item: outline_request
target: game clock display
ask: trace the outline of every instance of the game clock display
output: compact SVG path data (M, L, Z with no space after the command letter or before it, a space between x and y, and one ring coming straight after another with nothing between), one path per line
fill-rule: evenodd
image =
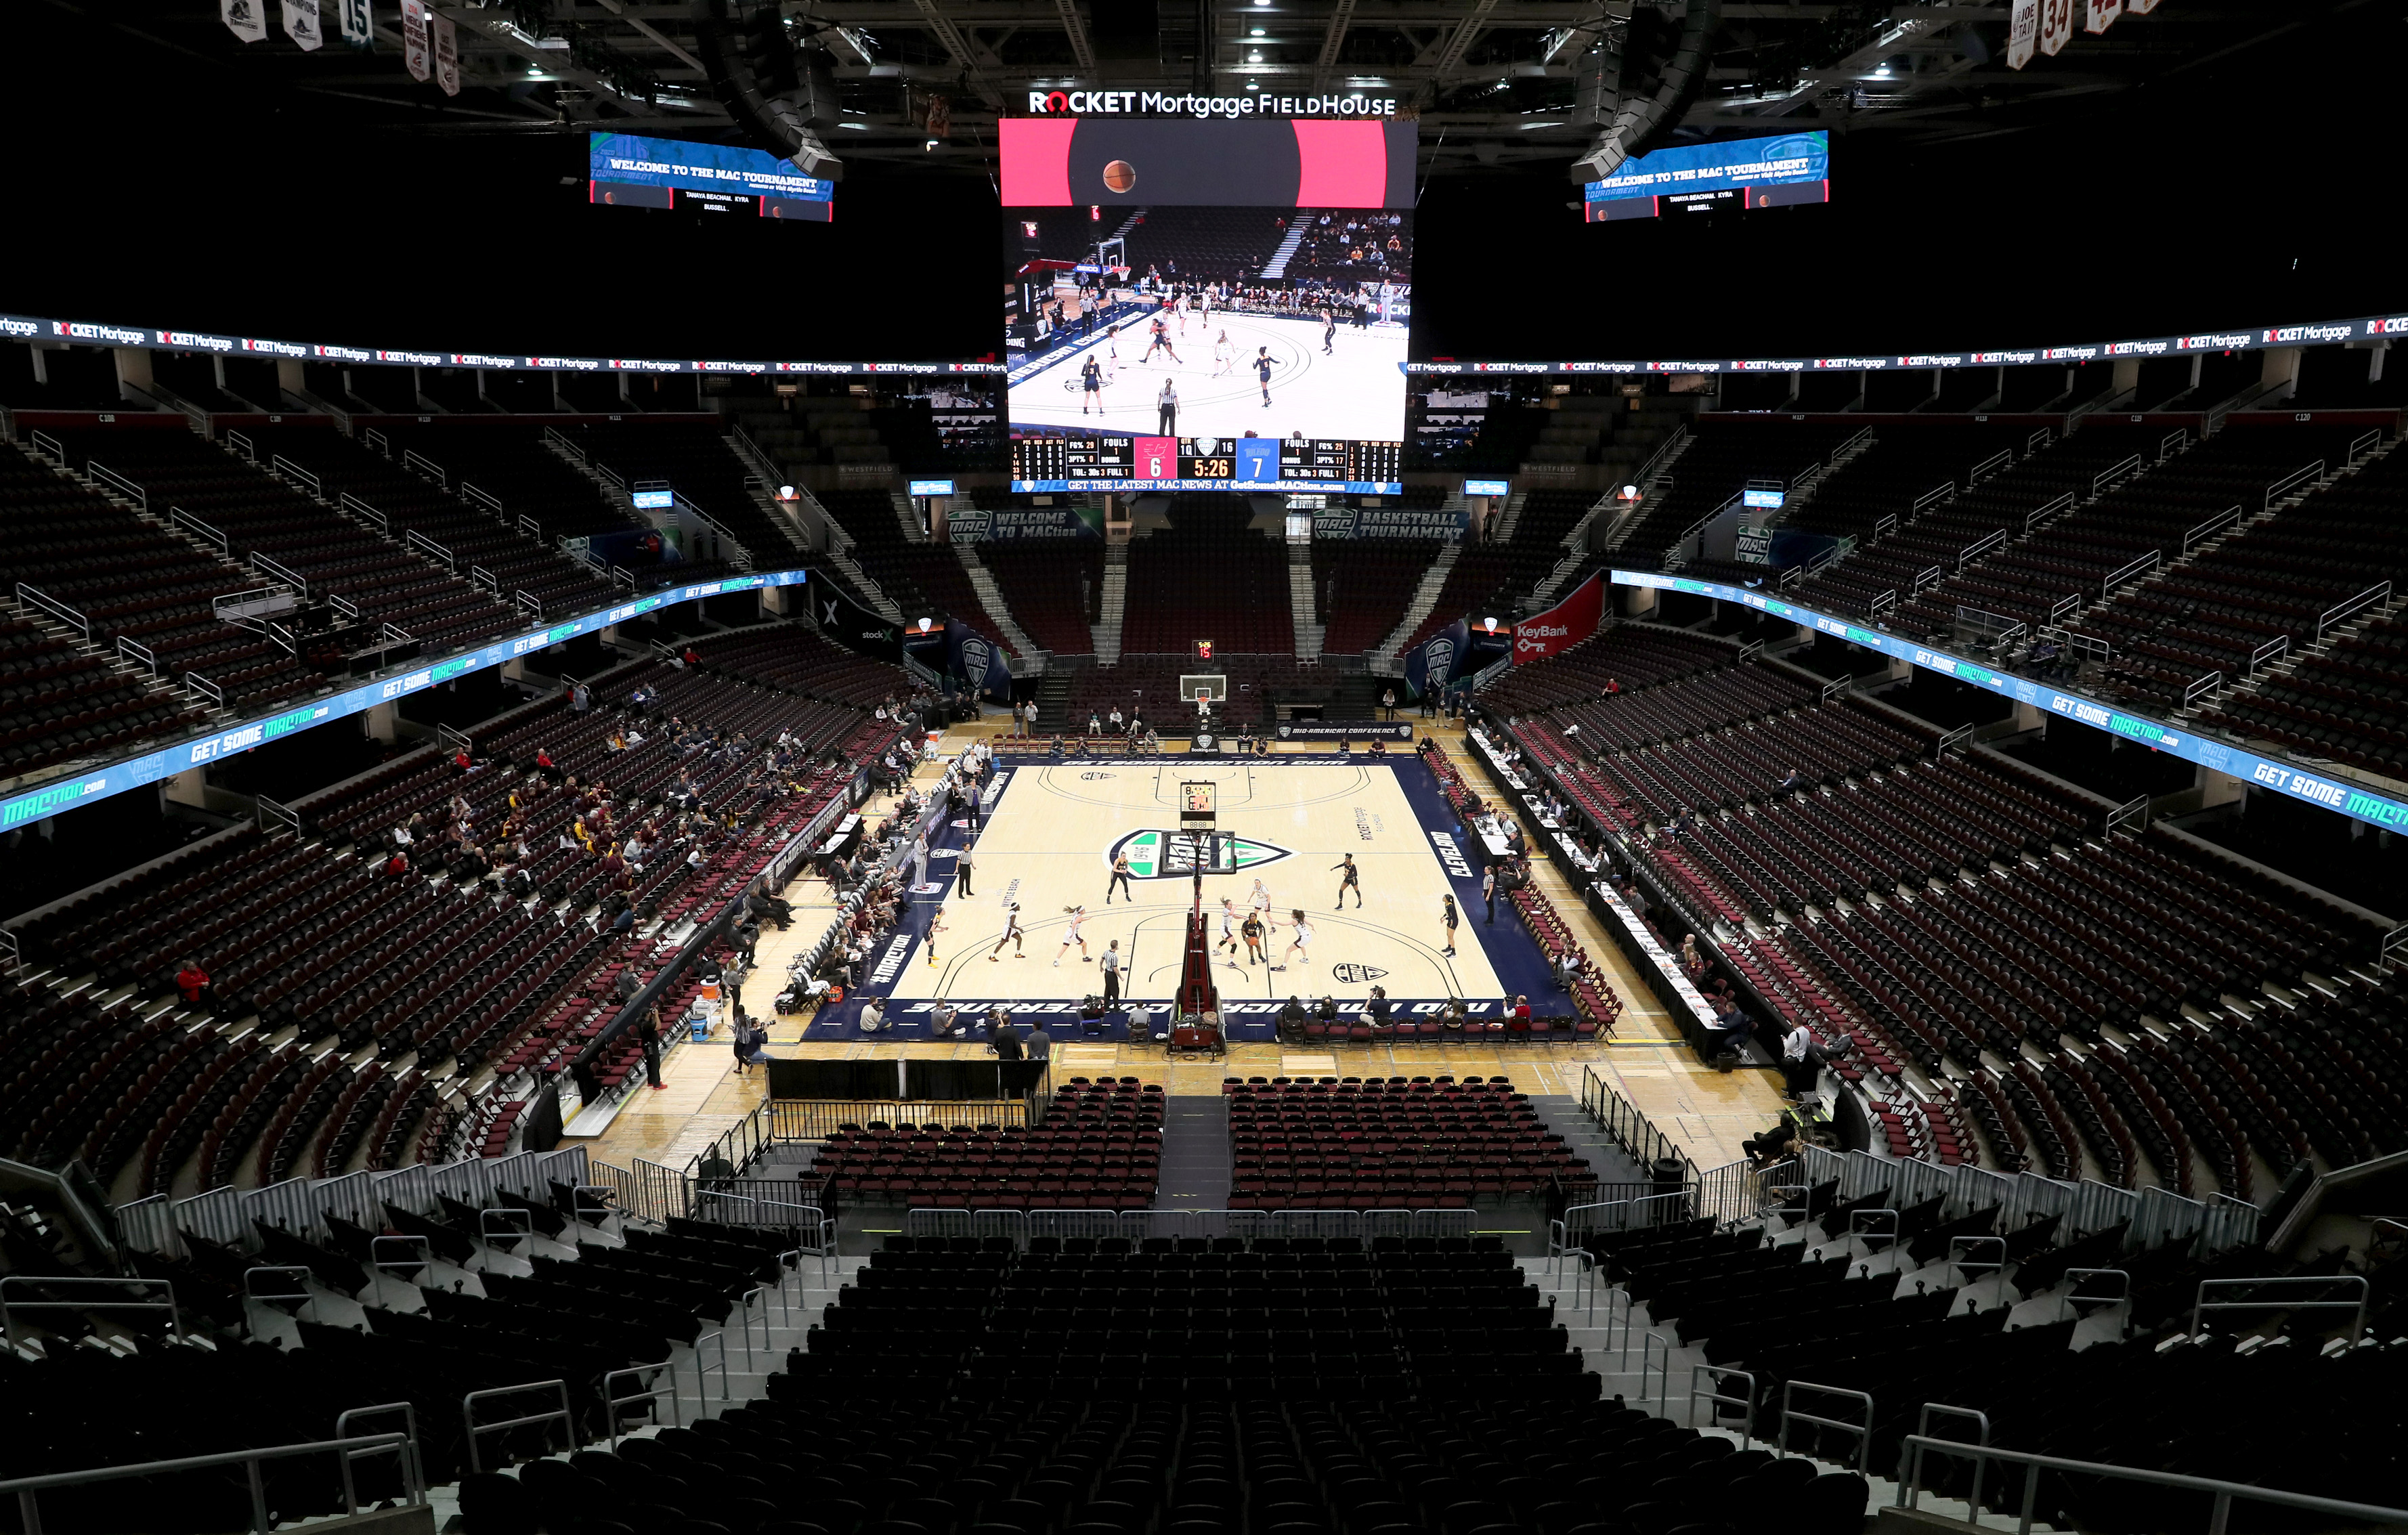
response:
M1310 488L1369 495L1401 495L1401 442L1319 438L1220 438L1096 435L1015 435L1012 443L1012 490L1018 492L1123 491Z

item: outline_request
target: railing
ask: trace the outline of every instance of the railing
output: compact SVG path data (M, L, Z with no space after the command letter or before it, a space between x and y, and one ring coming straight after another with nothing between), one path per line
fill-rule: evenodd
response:
M2227 683L2227 675L2221 668L2207 673L2192 681L2185 689L2182 704L2183 709L2193 707L2203 698L2222 689Z
M87 617L78 610L53 598L23 581L18 581L14 588L15 597L20 604L35 607L71 627L88 643L91 638L91 624Z
M542 431L543 440L581 466L586 465L587 457L584 451L552 426L545 426Z
M1946 573L1942 567L1935 564L1916 570L1910 586L1915 595L1928 589L1940 585L1945 579Z
M480 1443L483 1434L535 1424L561 1423L570 1451L578 1448L566 1380L555 1379L515 1385L472 1391L462 1398L462 1409L472 1473L482 1474ZM484 1400L538 1392L557 1391L560 1405L557 1409L480 1425L476 1416L476 1403Z
M1894 587L1879 593L1868 602L1866 610L1869 617L1878 617L1896 609L1899 595Z
M1789 1454L1789 1426L1795 1421L1848 1433L1854 1438L1856 1448L1847 1463L1862 1473L1867 1468L1875 1419L1873 1398L1861 1391L1796 1380L1783 1382L1781 1417L1776 1429L1775 1456L1784 1458ZM1861 1424L1801 1412L1793 1405L1794 1394L1802 1390L1862 1403L1864 1417Z
M39 1490L132 1478L147 1478L229 1466L242 1466L247 1473L251 1509L250 1528L258 1535L266 1535L272 1525L261 1467L263 1461L329 1452L344 1458L347 1513L361 1513L349 1484L350 1456L390 1450L403 1450L405 1506L423 1506L427 1499L407 1435L389 1433L51 1473L0 1482L0 1496L15 1494L23 1535L44 1535L36 1500Z
M419 1445L414 1405L407 1400L349 1409L337 1416L335 1431L337 1441L350 1438L349 1427L353 1419L398 1413L403 1419L402 1442L393 1445L337 1451L348 1510L357 1512L358 1502L352 1468L360 1458L390 1452L397 1456L405 1489L424 1486L423 1464Z
M682 1427L682 1416L678 1396L676 1368L673 1361L664 1361L609 1371L599 1381L610 1450L615 1453L620 1436L619 1409L640 1402L652 1404L666 1397L670 1403L672 1426ZM638 1389L625 1395L615 1394L611 1384L623 1378L632 1378ZM665 1370L668 1377L666 1385L652 1385L644 1377ZM723 1339L723 1386L724 1392L724 1334L713 1334ZM658 1407L650 1407L654 1422L658 1424ZM697 1378L697 1398L699 1401L700 1382Z
M2271 509L2276 502L2282 499L2302 484L2322 479L2328 466L2321 458L2307 464L2265 487L2260 510Z
M540 599L523 589L515 589L512 595L512 601L517 610L539 624L544 616L544 610Z
M1899 1493L1899 1505L1912 1509L1921 1494L1923 1460L1926 1453L1973 1459L1978 1466L1992 1461L2027 1468L2015 1529L2018 1535L2028 1535L2036 1520L2041 1471L2100 1477L2210 1494L2207 1535L2226 1535L2234 1500L2250 1500L2338 1516L2360 1524L2408 1525L2408 1510L2360 1504L2272 1488L2176 1473L2043 1456L1918 1434L1908 1436L1902 1445L1903 1481ZM1980 1528L1978 1506L1972 1510L1975 1528ZM2154 1523L2152 1528L2171 1529L2170 1524ZM2165 1511L2161 1502L2156 1511L2161 1517Z
M339 495L337 505L340 509L370 524L380 533L390 537L389 520L383 513L347 491Z
M2090 494L2095 498L2118 481L2140 470L2143 463L2141 456L2135 453L2100 472L2092 478Z
M208 523L178 507L171 507L169 512L170 524L182 527L198 538L212 544L231 558L231 545L227 535Z
M1720 1368L1708 1364L1693 1365L1688 1392L1689 1401L1687 1426L1695 1429L1698 1405L1700 1400L1713 1403L1716 1407L1732 1406L1740 1410L1742 1452L1751 1447L1756 1392L1756 1379L1754 1372ZM1746 1383L1745 1396L1734 1397L1725 1394L1724 1388L1734 1380ZM1700 1391L1700 1376L1712 1378L1713 1389ZM1716 1426L1710 1420L1709 1427Z
M2188 554L2200 543L2240 520L2243 514L2242 506L2238 503L2188 530L2183 538L2182 553Z
M1690 435L1688 423L1684 421L1677 426L1641 466L1629 482L1637 485L1643 496L1650 489L1665 465L1670 461L1686 442Z
M2023 521L2023 530L2028 535L2048 521L2073 509L2076 498L2069 491L2028 513Z
M2161 562L2161 551L2152 550L2107 575L2100 582L2100 600L2105 600L2116 587L2128 581L2157 568Z
M2052 605L2048 622L2053 624L2060 624L2078 610L2083 606L2082 599L2078 594L2067 594Z
M2012 466L2014 456L2013 450L2003 449L1971 466L1968 472L1968 486L1973 484ZM2026 452L2031 451L2028 443Z
M405 530L404 542L453 573L457 573L458 562L452 551L414 529Z
M1949 751L1966 746L1971 739L1972 727L1969 724L1956 727L1942 734L1935 739L1933 750L1933 760L1938 761Z
M2371 1296L2371 1284L2364 1274L2332 1274L2200 1281L2188 1331L2195 1336L2201 1332L2201 1320L2208 1312L2241 1311L2346 1311L2352 1313L2349 1341L2354 1345L2363 1334ZM2283 1293L2340 1286L2356 1286L2356 1299L2245 1300L2212 1301L2208 1298L2211 1291L2262 1290L2271 1288Z
M2253 650L2244 669L2253 674L2258 669L2286 654L2290 647L2290 638L2286 634L2265 642Z
M237 429L229 429L222 434L222 440L247 462L256 463L256 449L252 438L247 434Z
M219 708L224 707L224 694L221 685L197 672L187 670L180 680L180 685Z
M464 481L458 488L460 494L466 498L480 504L497 517L507 520L509 514L499 498L477 486Z
M471 564L469 574L472 585L497 596L502 594L498 579L490 569Z
M2156 449L2156 462L2162 463L2183 451L2188 440L2187 429L2178 428L2159 439Z
M2320 643L2328 629L2344 622L2366 607L2389 601L2392 594L2392 582L2387 580L2370 587L2322 613L2317 620L2315 638Z
M322 495L322 483L318 476L281 455L273 455L269 466L272 472L288 479L304 487L314 496Z
M414 450L405 450L401 461L404 466L431 477L438 486L448 487L448 477L441 466Z
M329 602L337 614L352 622L357 622L361 616L362 610L355 601L339 593L330 594Z
M917 1208L906 1211L904 1233L913 1237L970 1237L1006 1239L1024 1251L1031 1239L1056 1237L1130 1240L1201 1238L1207 1240L1315 1237L1367 1241L1386 1237L1468 1237L1480 1222L1480 1212L1469 1210L1144 1210L1140 1211Z
M306 597L308 594L309 586L308 579L263 552L253 549L248 556L253 567L265 572L294 588Z
M1957 495L1957 487L1952 479L1935 486L1916 497L1910 509L1909 519L1918 518L1929 507L1946 502ZM1897 514L1890 514L1875 523L1875 532L1877 537L1895 528L1898 522ZM1882 526L1885 522L1890 525L1885 529Z
M0 1338L12 1347L16 1342L16 1321L19 1313L36 1311L80 1311L97 1310L165 1313L178 1339L184 1337L172 1284L165 1280L110 1277L11 1275L0 1276ZM95 1299L10 1299L11 1285L21 1293L95 1293ZM118 1298L112 1293L123 1291L162 1297L165 1298Z
M258 817L263 829L272 831L280 826L298 838L303 830L302 820L295 810L263 795L256 796L255 802Z
M1683 1149L1651 1124L1647 1117L1626 1100L1588 1066L1584 1064L1581 1096L1582 1107L1618 1145L1643 1167L1652 1170L1658 1160L1675 1160L1682 1168L1684 1180L1696 1171Z
M159 671L159 664L154 652L121 634L116 638L114 647L117 653L129 658L143 666L155 676Z
M87 476L103 483L134 502L137 508L147 513L149 509L147 490L134 481L96 462L88 460L84 471Z
M1971 544L1959 550L1955 558L1955 570L1960 574L1971 563L2005 542L2008 537L2007 530L2000 528Z
M2143 795L2118 805L2106 812L2104 820L2105 830L2113 832L2128 825L2144 826L2147 819L2150 796Z
M56 438L36 428L29 434L29 441L37 452L44 453L64 466L67 460L63 444Z
M534 517L523 514L517 517L515 524L516 530L523 536L540 545L545 541L541 525Z

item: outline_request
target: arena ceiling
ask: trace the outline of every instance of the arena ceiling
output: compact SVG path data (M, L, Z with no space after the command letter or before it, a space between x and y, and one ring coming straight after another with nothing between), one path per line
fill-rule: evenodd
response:
M1419 121L1425 173L1566 170L1613 117L1635 0L779 0L788 37L823 56L835 95L819 115L827 149L848 165L880 161L960 176L990 162L996 117L1025 110L1028 92L1082 87L1204 94L1354 93L1390 97ZM2062 51L2013 70L2004 63L2010 0L1915 4L1720 0L1702 80L1686 100L1671 140L1820 127L1906 144L1938 144L2059 123L2086 104L2307 37L2376 0L2164 0L2148 15L2125 15L2101 36L2076 31ZM738 130L707 78L689 0L432 0L461 39L462 90L450 97L405 72L397 0L373 0L374 48L346 48L335 24L338 0L322 0L328 44L304 53L277 26L276 0L247 0L267 14L268 36L247 45L220 22L217 0L45 0L128 43L205 64L233 88L298 93L332 121L419 133L552 134L595 128L678 136L737 138ZM1676 26L1688 0L1658 0Z

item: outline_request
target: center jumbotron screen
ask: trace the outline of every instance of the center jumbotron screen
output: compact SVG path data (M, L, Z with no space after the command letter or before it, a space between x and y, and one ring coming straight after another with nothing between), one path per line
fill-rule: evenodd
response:
M1247 489L1399 494L1412 290L1412 232L1410 123L1082 122L1028 122L1022 144L1005 135L1006 189L1043 189L1045 204L1004 208L1005 299L1013 490L1037 492ZM1242 185L1228 175L1233 157L1262 173ZM1226 201L1241 194L1263 199L1247 207Z

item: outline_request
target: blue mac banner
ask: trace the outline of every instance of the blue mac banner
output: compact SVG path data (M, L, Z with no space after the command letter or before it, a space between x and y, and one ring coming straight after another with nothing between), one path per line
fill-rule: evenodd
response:
M1823 130L1805 133L1671 148L1629 159L1607 179L1584 184L1586 202L1603 202L1684 193L1828 179L1828 134Z
M2339 780L2320 776L2289 763L2265 757L2145 716L2129 713L2093 699L2014 676L1896 635L1813 610L1756 590L1662 574L1615 569L1613 584L1688 593L1740 604L1954 678L2251 783L2392 830L2408 829L2408 806Z
M1010 696L1011 680L1009 667L1000 648L983 635L957 620L948 619L945 627L949 672L968 682L975 692L1004 699Z
M1415 650L1406 660L1406 683L1413 696L1418 697L1443 691L1455 678L1469 643L1469 626L1467 621L1459 619Z
M791 162L767 152L736 146L597 133L589 135L589 176L594 182L665 187L817 202L832 202L835 182L802 175Z

